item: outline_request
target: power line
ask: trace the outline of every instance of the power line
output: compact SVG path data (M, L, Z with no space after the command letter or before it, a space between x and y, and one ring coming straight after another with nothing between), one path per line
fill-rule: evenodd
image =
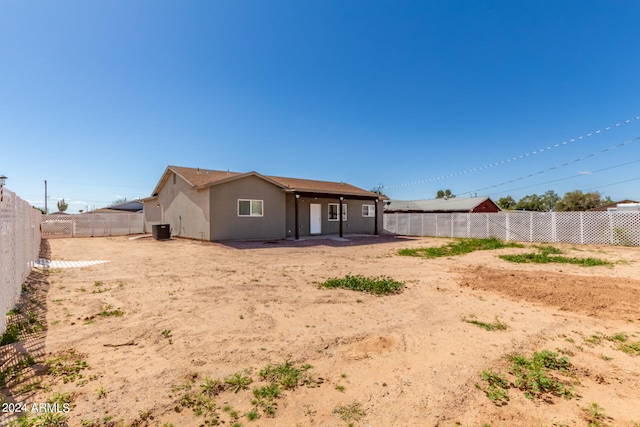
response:
M591 188L585 191L589 191L596 190L596 189L608 187L616 185L633 181L640 180L640 177L635 177L637 178L626 179L628 180L619 181L614 183L603 185Z
M524 176L516 178L493 185L478 189L461 193L461 195L466 194L483 191L529 178L576 163L596 156L622 147L638 141L640 137L637 137L630 140L587 155L571 161L565 162L537 172Z
M607 127L573 138L564 141L551 146L552 145L531 152L503 160L494 162L486 165L436 177L421 180L403 184L384 186L387 189L398 188L427 183L470 173L486 169L516 161L534 155L552 150L569 144L601 133L610 130L617 128L625 124L631 123L640 119L640 115L630 119L628 119Z
M578 175L573 175L566 177L561 178L534 184L517 188L502 191L493 193L494 194L499 194L511 192L529 188L534 187L538 187L542 185L553 183L566 180L581 177L586 175L583 174L576 174ZM592 171L596 173L616 168L625 166L636 163L640 163L640 160L636 160L612 166Z

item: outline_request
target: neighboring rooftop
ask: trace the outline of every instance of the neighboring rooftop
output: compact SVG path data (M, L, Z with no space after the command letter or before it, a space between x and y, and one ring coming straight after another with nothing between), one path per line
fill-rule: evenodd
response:
M391 200L386 203L385 212L470 212L483 203L489 201L497 207L489 197L472 197L470 198L457 197L453 198L444 198L420 200L410 200L406 201L398 200Z

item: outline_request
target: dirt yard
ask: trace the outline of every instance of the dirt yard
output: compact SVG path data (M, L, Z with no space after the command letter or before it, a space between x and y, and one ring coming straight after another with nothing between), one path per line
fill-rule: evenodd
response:
M367 238L223 244L174 239L167 241L120 237L49 240L50 260L78 261L105 260L103 264L72 268L53 268L32 274L29 290L39 296L47 332L6 347L17 354L31 352L37 363L22 377L9 382L4 402L28 404L45 402L58 392L73 392L68 413L68 426L194 426L219 424L241 426L640 426L640 355L631 345L640 341L640 248L553 244L570 257L595 257L613 262L613 266L586 267L564 264L516 264L501 260L498 255L532 252L532 245L432 259L397 256L398 249L444 245L449 239ZM571 362L569 370L548 373L571 389L572 399L545 392L528 399L518 386L507 356L516 353L527 357L546 349ZM318 288L320 281L345 275L388 276L407 284L402 294L377 296L347 290ZM280 388L279 396L253 393L268 384L259 374L268 366L288 363L304 377L296 388ZM481 373L491 371L506 376L509 400L490 400L482 389L489 390ZM485 330L470 321L507 326L505 330ZM4 411L4 426L12 417Z

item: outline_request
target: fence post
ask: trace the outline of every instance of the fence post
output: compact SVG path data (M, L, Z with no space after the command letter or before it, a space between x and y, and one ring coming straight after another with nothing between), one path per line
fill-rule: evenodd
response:
M583 244L584 244L584 212L581 211L580 214L580 243Z
M450 220L450 237L453 238L454 236L454 215L452 212Z
M530 234L529 241L532 242L533 242L533 212L531 212L530 215Z
M613 219L613 215L612 211L608 211L609 223L609 228L610 244L614 245L614 238Z

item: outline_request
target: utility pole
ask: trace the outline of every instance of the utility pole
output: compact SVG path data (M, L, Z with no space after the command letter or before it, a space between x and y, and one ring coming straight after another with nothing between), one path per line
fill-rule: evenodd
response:
M45 188L45 214L48 214L48 206L47 199L48 201L47 188L47 180L44 180Z

